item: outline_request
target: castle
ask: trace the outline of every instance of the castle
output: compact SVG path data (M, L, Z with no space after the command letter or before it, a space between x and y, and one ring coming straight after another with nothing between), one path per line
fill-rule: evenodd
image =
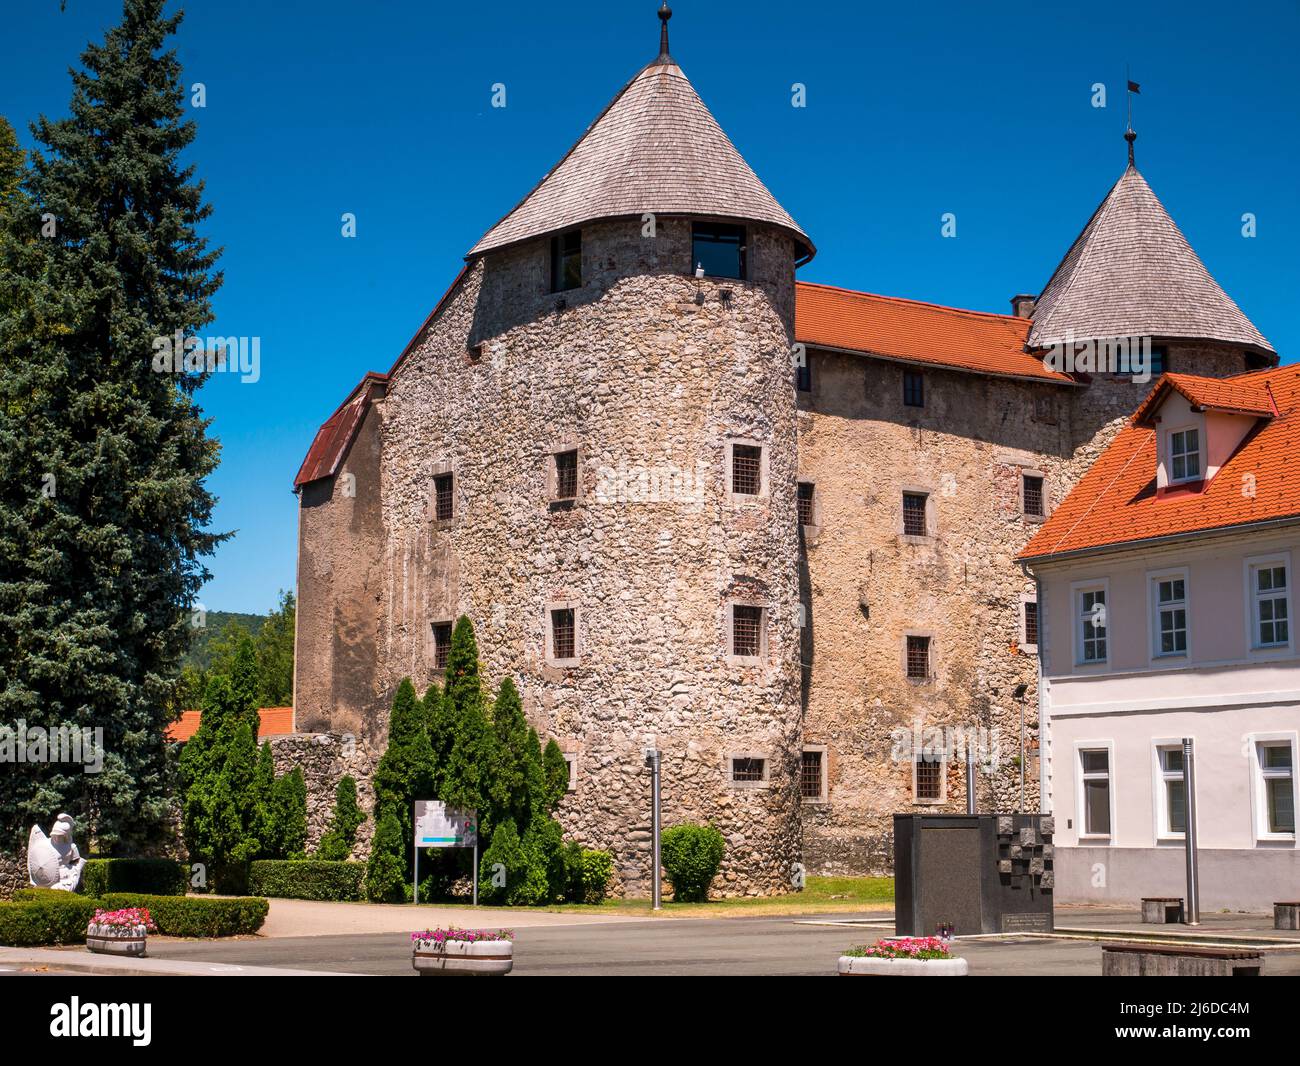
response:
M1223 376L1277 363L1273 349L1211 277L1131 161L1100 205L1038 298L1017 295L1010 315L976 312L796 282L795 273L816 247L746 164L669 54L666 4L658 56L631 79L554 169L468 252L464 267L387 374L368 373L318 433L294 483L300 499L295 725L299 733L353 733L370 753L382 749L389 701L402 676L421 686L439 678L456 616L473 619L489 681L515 676L531 722L567 752L572 781L559 818L577 840L612 851L622 892L649 894L649 778L643 748L661 749L664 822L713 821L729 841L717 889L725 894L786 892L799 872L887 872L893 812L966 808L964 768L948 743L928 743L935 731L978 741L977 801L983 811L1039 807L1035 585L1014 558L1147 392L1145 369ZM1131 362L1088 374L1053 359L1064 344L1141 337L1155 366Z

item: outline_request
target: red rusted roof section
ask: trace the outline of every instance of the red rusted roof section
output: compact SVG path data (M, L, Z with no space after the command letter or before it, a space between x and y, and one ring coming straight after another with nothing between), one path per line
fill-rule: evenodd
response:
M1270 417L1277 413L1266 380L1260 375L1254 374L1225 379L1214 379L1185 374L1167 373L1161 378L1135 413L1132 420L1136 425L1148 424L1153 413L1170 391L1178 391L1195 408L1263 417Z
M292 707L259 708L260 721L258 735L258 741L274 736L288 735L295 732ZM170 742L181 742L189 740L197 732L200 722L201 712L197 710L183 711L179 721L171 723L166 730L165 737Z
M807 345L847 350L932 366L1069 385L1075 383L1071 377L1047 367L1042 360L1024 350L1031 321L1014 316L965 310L922 302L870 294L819 284L796 282L796 340Z
M363 419L366 411L373 398L374 386L385 386L394 376L409 353L444 306L467 272L469 267L462 267L456 277L412 338L408 342L387 374L368 372L344 402L319 429L294 481L295 490L306 484L335 474Z
M295 489L316 480L334 475L364 416L372 399L373 385L384 385L388 376L372 372L366 375L345 401L319 429L294 481Z
M1256 411L1261 419L1210 481L1193 490L1156 495L1157 438L1153 425L1131 422L1105 450L1023 550L1019 559L1044 559L1053 555L1182 534L1220 530L1242 525L1300 517L1300 471L1293 457L1300 453L1300 369L1289 366L1223 380L1177 375L1183 388L1204 400L1227 395L1232 406L1210 405L1217 410L1237 411L1244 396L1270 395L1279 413ZM1164 376L1138 411L1149 416L1151 399L1173 387Z

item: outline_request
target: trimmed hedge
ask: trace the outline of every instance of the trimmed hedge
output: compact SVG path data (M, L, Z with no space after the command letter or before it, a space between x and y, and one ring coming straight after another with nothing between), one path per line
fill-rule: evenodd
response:
M88 897L98 897L110 892L129 892L171 896L185 896L189 886L189 867L183 862L164 859L96 858L87 860L83 873L82 892Z
M365 863L344 861L310 860L258 860L251 863L249 880L250 890L254 895L281 898L333 901L358 901L364 899Z
M97 902L74 893L47 889L23 889L16 892L12 902L0 902L0 944L19 947L58 944L84 943L87 925L97 909Z
M100 898L100 906L109 910L128 908L147 908L158 927L159 935L181 937L210 938L254 934L260 929L268 913L269 905L267 899L250 897L216 898L163 896L131 893L110 893Z
M129 893L109 893L97 899L73 893L46 889L23 889L16 892L13 902L0 902L0 944L11 946L84 943L87 925L97 909L147 908L158 927L158 935L206 938L245 935L257 932L265 920L269 905L265 898L211 898Z
M672 827L663 834L661 840L661 862L673 889L674 900L678 902L707 902L709 887L719 869L725 850L725 838L712 824L703 826L687 823Z
M582 849L580 857L581 865L581 881L582 889L581 902L596 905L603 903L612 871L612 855L606 851Z

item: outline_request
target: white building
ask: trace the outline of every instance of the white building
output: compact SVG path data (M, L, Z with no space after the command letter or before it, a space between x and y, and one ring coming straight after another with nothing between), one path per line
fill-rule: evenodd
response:
M1060 899L1134 902L1142 896L1184 896L1186 803L1181 738L1194 740L1201 908L1268 909L1274 901L1300 899L1300 857L1295 834L1300 688L1292 596L1300 539L1300 370L1284 367L1223 380L1168 373L1019 557L1037 579L1044 806L1056 815L1056 884Z

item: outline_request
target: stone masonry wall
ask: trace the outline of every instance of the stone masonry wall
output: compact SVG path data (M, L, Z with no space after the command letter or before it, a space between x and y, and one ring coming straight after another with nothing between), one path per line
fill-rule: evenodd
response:
M547 241L532 242L477 262L391 382L383 406L385 569L377 687L386 699L404 675L420 688L434 679L431 624L466 614L474 621L489 684L515 676L531 722L576 756L576 785L558 814L570 835L587 846L610 849L624 892L648 895L649 782L642 749L651 742L662 749L663 823L714 821L729 841L717 888L726 895L783 891L799 856L797 788L799 717L795 409L790 357L794 252L789 237L760 229L750 234L748 282L692 278L688 221L660 218L655 238L642 237L640 222L596 224L583 229L583 287L560 295L547 292ZM729 440L758 442L765 447L768 491L757 500L733 501L724 474ZM729 604L734 599L766 608L766 654L756 663L732 663L727 654ZM577 609L579 662L557 664L547 651L547 612L558 603ZM570 504L550 500L552 454L573 447L579 450L580 496ZM770 780L745 787L728 783L732 754L766 757ZM432 517L433 478L446 471L454 475L456 518L443 524ZM369 717L378 738L388 712L381 701Z
M800 478L815 483L817 526L805 530L812 670L804 743L826 745L827 803L803 803L805 858L811 873L889 873L892 869L892 815L897 812L965 810L964 756L959 753L947 766L945 803L914 804L911 751L895 742L920 726L986 730L997 756L976 783L978 806L983 810L1021 810L1021 720L1024 733L1024 810L1038 810L1040 754L1036 655L1022 645L1023 604L1036 590L1013 559L1038 526L1020 507L1021 474L1043 474L1049 510L1065 496L1151 387L1100 374L1086 387L1058 387L926 368L926 407L903 406L901 364L815 350L812 396L800 401ZM1203 344L1170 346L1170 370L1220 376L1244 371L1243 353ZM930 492L930 536L917 539L901 535L901 496L905 490ZM914 682L905 677L903 652L907 633L931 635L932 681Z
M327 828L334 806L338 782L345 775L352 775L357 782L358 804L368 815L358 830L351 859L367 859L374 828L372 813L374 796L371 781L380 754L367 743L359 743L353 734L329 733L305 734L299 733L270 738L276 774L280 775L298 767L303 771L307 794L307 854L313 853Z

